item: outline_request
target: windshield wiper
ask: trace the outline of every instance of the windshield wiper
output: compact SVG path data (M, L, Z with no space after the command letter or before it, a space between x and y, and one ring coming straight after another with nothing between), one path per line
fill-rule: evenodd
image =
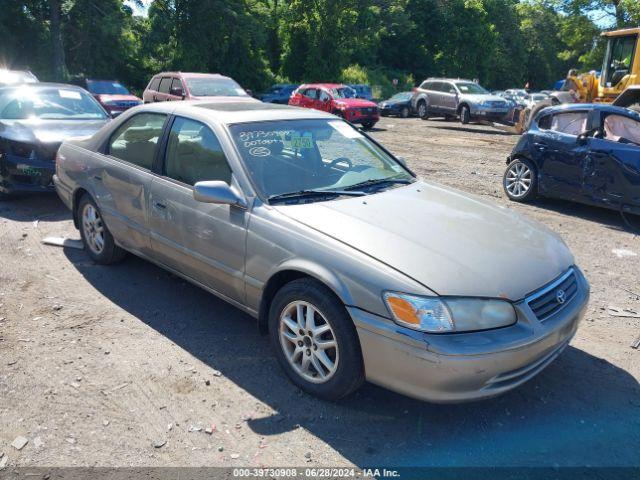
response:
M268 199L270 201L309 197L319 197L330 196L334 197L341 196L363 196L367 193L358 191L333 190L307 189L298 191L283 193L269 196Z
M388 178L384 179L372 179L357 183L348 187L345 187L345 190L349 190L361 188L365 188L370 186L388 184L409 184L414 183L410 180L406 179L401 179Z

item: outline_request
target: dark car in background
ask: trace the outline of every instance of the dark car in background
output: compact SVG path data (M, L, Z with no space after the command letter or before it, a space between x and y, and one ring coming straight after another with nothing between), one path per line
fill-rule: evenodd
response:
M231 78L219 74L176 72L164 72L154 76L143 93L143 103L150 103L164 101L171 101L190 100L225 97L232 97L236 100L239 98L248 100L259 101L252 98L249 93Z
M276 84L269 88L265 93L261 94L258 98L262 101L268 103L284 104L288 104L289 99L291 95L296 89L300 85L294 84Z
M354 90L357 98L365 99L371 101L373 100L373 95L372 90L370 86L365 84L349 84L348 86Z
M31 83L37 83L39 80L32 72L28 71L20 70L16 70L0 69L0 87L5 86L18 84Z
M50 83L35 83L0 88L0 196L15 193L53 191L52 177L54 172L56 153L62 141L68 138L92 135L109 121L110 117L98 102L86 91L76 86Z
M411 100L413 96L413 92L401 92L397 93L390 98L379 103L380 114L383 116L398 116L402 118L408 118L413 112L411 104Z
M75 84L89 91L103 107L112 117L116 117L128 109L143 104L142 99L132 94L129 90L116 80L109 80L87 79L83 78L72 82Z
M520 202L531 201L538 195L552 197L640 214L640 114L629 109L601 104L572 104L545 108L534 118L528 131L523 135L507 160L507 166L503 179L503 186L506 194L512 200Z

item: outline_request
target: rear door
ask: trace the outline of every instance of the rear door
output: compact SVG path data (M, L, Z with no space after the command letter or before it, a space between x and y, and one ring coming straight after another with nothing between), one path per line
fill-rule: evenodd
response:
M332 97L329 92L324 89L319 89L318 99L315 102L315 108L322 111L331 112L332 108Z
M197 181L220 180L230 184L234 181L226 154L215 132L208 126L200 122L182 117L175 117L170 128L164 151L161 171L153 180L149 199L151 243L155 258L164 264L194 279L228 298L242 302L244 298L244 270L246 234L249 215L247 211L239 207L198 202L193 198L193 186Z
M442 114L444 110L442 94L443 82L434 81L429 83L427 93L429 100L429 111L438 114Z
M148 223L148 202L152 173L152 167L157 154L157 147L167 118L165 114L144 112L134 115L119 127L111 136L106 146L101 167L90 173L90 179L92 183L106 223L116 239L127 249L147 254L150 250Z
M627 205L640 209L640 121L630 116L620 114L604 113L602 120L602 128L598 137L589 139L587 156L585 156L584 175L584 195L588 200L616 207Z
M442 104L442 108L444 112L450 114L455 115L457 112L458 92L455 86L450 82L442 82L442 90L441 94Z

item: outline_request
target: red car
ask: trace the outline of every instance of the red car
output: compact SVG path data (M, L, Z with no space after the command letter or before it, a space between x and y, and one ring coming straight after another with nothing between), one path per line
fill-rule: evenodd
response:
M367 100L355 98L355 91L351 88L342 84L303 84L294 91L289 100L289 105L315 109L325 111L342 117L351 123L360 124L367 129L372 128L379 120L379 111L376 104Z
M94 97L111 116L115 117L128 109L136 106L142 104L142 100L129 92L129 90L117 81L113 80L83 79L71 81L71 82L90 92Z

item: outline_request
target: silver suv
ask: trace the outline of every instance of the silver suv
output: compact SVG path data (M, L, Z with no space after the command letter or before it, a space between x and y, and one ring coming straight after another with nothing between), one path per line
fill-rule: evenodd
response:
M475 119L484 119L492 121L502 120L510 112L510 105L505 99L492 94L475 82L469 80L457 79L431 78L426 80L414 90L414 95L412 99L412 106L422 119L427 119L431 116L443 116L447 118L460 118L461 123L466 124Z

